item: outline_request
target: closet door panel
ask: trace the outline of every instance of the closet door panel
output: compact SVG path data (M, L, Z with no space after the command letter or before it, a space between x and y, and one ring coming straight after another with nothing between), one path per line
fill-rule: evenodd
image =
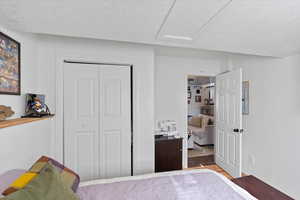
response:
M65 64L64 67L64 148L65 152L64 156L65 164L77 172L78 172L82 180L91 180L99 177L98 171L99 165L99 123L98 125L99 117L99 88L98 67L80 64Z
M101 158L100 165L101 163L101 177L106 178L123 176L127 176L131 174L131 100L131 94L130 67L121 66L123 67L115 66L102 66L100 72L100 101L102 102L100 108L100 120L101 134L100 138Z
M121 154L120 152L122 151L121 146L121 133L118 131L106 131L104 135L105 149L105 158L104 156L105 170L106 174L105 175L106 178L111 177L118 177L122 176L122 170L121 172L122 166L121 159Z
M76 141L75 146L76 151L74 151L76 157L75 160L76 167L76 171L80 176L81 180L89 180L97 178L96 176L97 170L95 169L96 165L94 158L96 153L95 150L96 148L95 143L96 137L94 133L87 133L83 132L81 133L77 133L76 137L75 138Z

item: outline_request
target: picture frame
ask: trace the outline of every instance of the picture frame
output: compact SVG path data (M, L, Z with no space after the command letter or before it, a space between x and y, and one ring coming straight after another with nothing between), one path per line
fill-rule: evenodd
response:
M20 95L21 93L21 45L20 43L9 36L1 32L0 33L0 94L13 95Z
M202 101L201 96L195 96L195 102L200 103L201 103L201 99Z
M243 81L242 86L242 114L245 115L249 115L250 111L249 110L249 85L250 85L249 81Z
M187 98L190 99L191 99L192 94L190 93L192 92L188 92Z

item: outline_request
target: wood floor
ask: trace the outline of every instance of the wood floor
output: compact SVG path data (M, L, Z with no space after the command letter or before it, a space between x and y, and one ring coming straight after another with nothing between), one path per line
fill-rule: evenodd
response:
M229 179L230 179L230 180L234 178L230 175L220 167L218 165L214 164L213 165L209 165L203 166L193 167L185 169L185 170L200 169L209 169L217 172L223 175Z
M230 179L232 179L234 178L230 175L220 167L219 166L215 164L214 155L209 155L211 156L204 156L188 158L188 168L185 170L200 169L209 169L217 172L221 174Z
M188 158L188 165L189 169L191 167L196 167L209 165L213 165L215 164L214 155L207 155L209 156L204 156L194 157Z

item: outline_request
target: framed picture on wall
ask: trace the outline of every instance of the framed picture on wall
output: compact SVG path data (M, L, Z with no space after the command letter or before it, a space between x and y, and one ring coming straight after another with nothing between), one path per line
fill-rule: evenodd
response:
M195 96L195 102L200 103L201 103L201 96Z
M21 89L21 80L20 61L20 55L21 51L20 48L20 43L8 36L1 32L0 33L0 94L19 95L20 95Z
M249 81L243 81L242 88L242 114L245 115L249 115Z

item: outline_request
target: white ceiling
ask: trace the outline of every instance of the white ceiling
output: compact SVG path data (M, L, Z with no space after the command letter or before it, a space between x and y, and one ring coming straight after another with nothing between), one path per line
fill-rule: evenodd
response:
M0 0L0 23L4 24L11 28L29 32L102 39L174 46L249 54L268 56L285 56L300 52L300 0L84 0ZM184 39L175 38L179 36Z

